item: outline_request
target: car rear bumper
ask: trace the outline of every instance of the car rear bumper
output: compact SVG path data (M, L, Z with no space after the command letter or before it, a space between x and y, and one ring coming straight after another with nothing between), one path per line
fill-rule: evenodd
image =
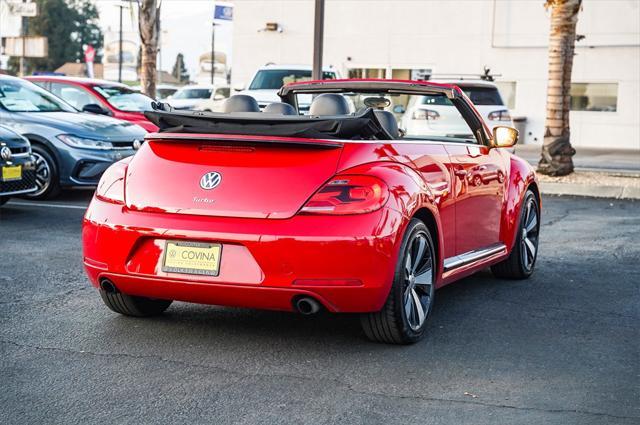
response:
M299 296L312 296L333 312L363 312L380 310L386 298L393 278L400 241L400 227L405 224L400 213L387 208L369 214L350 216L298 216L288 219L246 219L132 212L121 206L94 199L85 217L83 228L84 265L92 284L97 287L102 279L109 279L124 294L209 304L292 311L292 300ZM219 276L202 276L163 272L162 265L166 240L214 242L223 244Z

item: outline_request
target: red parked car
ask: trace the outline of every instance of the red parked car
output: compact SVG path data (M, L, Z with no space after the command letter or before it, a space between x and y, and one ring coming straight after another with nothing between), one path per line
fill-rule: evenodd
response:
M227 99L223 113L175 112L167 105L146 114L161 130L149 135L136 156L117 162L103 176L83 222L84 265L90 279L109 308L124 315L141 316L160 314L175 300L198 303L293 311L309 315L318 311L361 313L364 332L373 340L391 343L413 343L423 336L437 289L490 266L498 278L523 279L532 275L536 259L540 221L540 196L533 168L506 150L517 141L517 130L498 126L491 135L478 112L459 87L426 82L383 80L331 80L288 84L279 91L282 102L268 105L262 113L253 97L238 95ZM447 96L469 127L468 136L409 135L399 131L393 107L421 95ZM468 174L483 164L499 169L506 178L481 180L479 185L469 183ZM315 95L307 115L299 115L297 97Z
M53 93L81 111L112 116L112 117L132 122L142 127L149 132L154 132L159 129L144 116L144 112L152 110L151 103L153 99L123 84L99 79L53 76L31 76L26 79Z

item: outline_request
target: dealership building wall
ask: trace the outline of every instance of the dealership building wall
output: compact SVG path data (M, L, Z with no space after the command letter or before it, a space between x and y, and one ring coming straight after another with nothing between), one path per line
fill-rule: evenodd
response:
M517 0L433 1L389 0L326 0L325 12L324 65L334 65L344 76L395 78L408 78L426 70L436 74L479 74L485 66L501 76L497 78L500 89L514 116L527 117L524 143L543 143L547 72L547 43L549 31L549 12L544 10L543 1ZM584 0L577 32L584 37L577 45L573 74L571 126L573 145L580 147L602 147L640 149L640 2L633 0ZM311 64L312 58L314 1L310 0L244 0L234 2L232 85L247 84L258 66L271 62L281 64ZM267 30L267 23L277 24L278 30Z

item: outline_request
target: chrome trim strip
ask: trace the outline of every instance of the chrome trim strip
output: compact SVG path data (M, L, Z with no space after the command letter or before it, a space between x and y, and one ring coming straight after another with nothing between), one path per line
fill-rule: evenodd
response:
M451 270L474 262L497 254L506 253L506 246L502 243L498 243L485 248L471 251L455 256L444 259L444 272L452 271Z
M33 187L35 188L23 190L10 192L0 192L0 196L4 197L5 196L9 196L13 195L24 194L33 192L37 190L37 187Z
M12 154L12 158L21 158L28 157L32 154L29 152L26 152L22 153L18 153Z

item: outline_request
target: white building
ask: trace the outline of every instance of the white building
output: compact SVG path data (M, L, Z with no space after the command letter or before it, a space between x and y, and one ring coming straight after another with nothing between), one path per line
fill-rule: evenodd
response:
M498 80L503 96L516 116L526 116L527 122L524 143L543 143L547 70L547 44L549 28L549 12L545 11L542 0L413 1L409 0L326 0L325 13L324 64L338 67L344 76L394 78L409 78L412 70L429 70L436 74L453 74L480 73L485 66L501 76ZM573 71L573 111L571 115L572 141L575 146L640 149L640 0L584 0L577 33L585 37L577 45ZM308 64L312 62L314 0L243 0L235 2L233 38L233 84L247 83L256 68L269 62L279 63ZM277 24L278 31L266 31L267 23Z

